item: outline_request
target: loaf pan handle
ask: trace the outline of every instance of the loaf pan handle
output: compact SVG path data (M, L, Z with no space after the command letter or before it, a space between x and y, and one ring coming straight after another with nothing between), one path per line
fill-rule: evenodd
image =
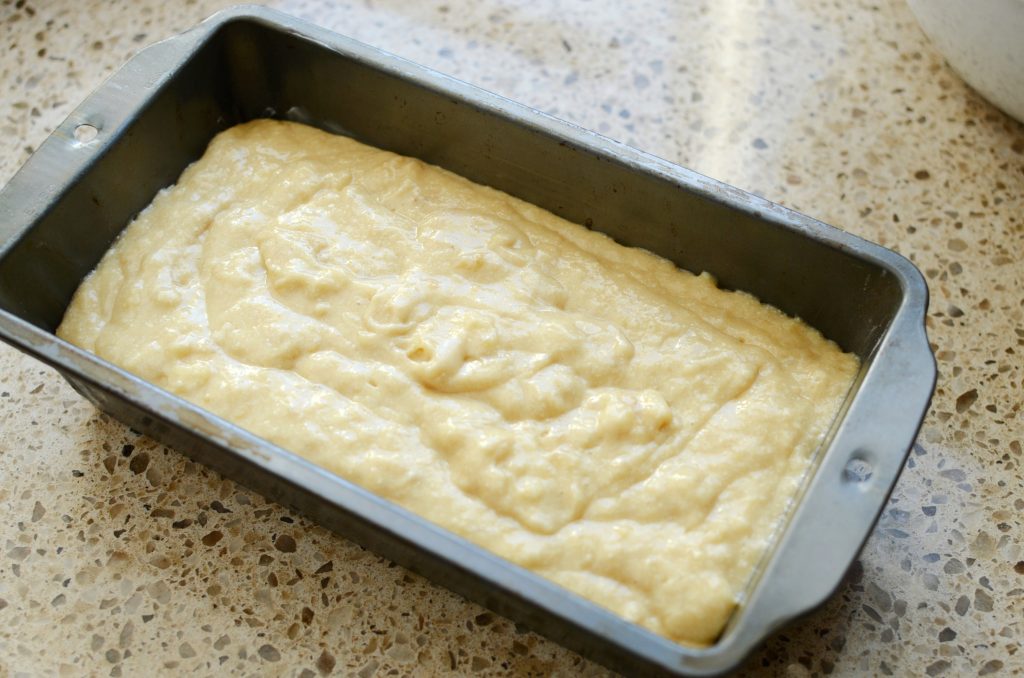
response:
M109 145L137 116L146 100L168 81L176 67L201 45L213 31L232 16L217 15L186 32L154 44L142 50L117 71L66 118L31 156L0 192L0 258L4 257L25 234L92 163L105 153Z

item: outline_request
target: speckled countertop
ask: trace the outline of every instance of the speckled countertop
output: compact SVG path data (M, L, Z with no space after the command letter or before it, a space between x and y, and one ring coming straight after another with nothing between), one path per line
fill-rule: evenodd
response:
M898 250L917 262L933 294L927 325L941 370L935 400L888 508L841 591L818 613L775 636L745 666L750 674L1012 675L1024 673L1024 417L1024 129L966 88L930 46L901 0L826 2L803 0L637 3L553 0L532 3L371 0L344 3L285 1L277 7L731 183ZM182 672L286 675L446 673L603 674L605 670L371 554L133 432L94 410L49 369L0 345L0 531L0 674L141 675ZM141 47L186 28L227 4L216 0L182 2L4 1L0 5L0 182L6 181L31 152L91 89Z

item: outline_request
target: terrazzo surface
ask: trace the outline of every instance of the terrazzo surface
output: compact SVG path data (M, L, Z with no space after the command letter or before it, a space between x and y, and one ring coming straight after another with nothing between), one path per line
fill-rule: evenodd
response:
M1024 622L1024 421L1024 127L988 105L957 78L923 36L903 2L730 1L629 4L559 0L536 2L285 2L275 6L784 204L904 253L925 272L932 296L927 325L940 370L935 398L901 479L874 533L839 591L823 609L772 637L741 669L747 675L1023 675ZM97 413L48 368L0 345L0 586L0 675L143 675L185 673L239 675L606 675L607 670L391 564ZM228 3L203 0L185 3L4 0L0 6L0 181L5 181L86 94L141 47L188 27Z

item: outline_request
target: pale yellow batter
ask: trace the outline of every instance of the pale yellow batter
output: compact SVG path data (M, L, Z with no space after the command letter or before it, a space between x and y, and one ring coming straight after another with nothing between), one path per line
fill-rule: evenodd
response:
M717 637L851 383L858 362L812 329L747 295L720 291L709 276L694 276L647 252L628 248L526 203L429 165L297 124L259 120L228 130L135 220L78 291L57 334L675 641L706 645Z

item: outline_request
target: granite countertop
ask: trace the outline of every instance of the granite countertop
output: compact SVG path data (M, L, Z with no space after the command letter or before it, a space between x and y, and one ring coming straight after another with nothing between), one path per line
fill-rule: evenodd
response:
M340 3L284 0L275 6L766 197L902 252L924 271L932 295L927 325L940 370L934 401L901 479L874 533L837 595L820 611L773 637L745 666L751 674L1009 675L1024 672L1024 457L1024 303L1024 127L988 105L952 73L918 28L903 1L637 2L546 0L537 3L367 0ZM303 675L440 673L605 674L605 669L419 578L147 439L93 409L47 367L0 345L0 505L5 513L0 548L0 674L141 675L163 672ZM229 3L207 0L181 3L5 0L0 5L0 146L0 182L5 182L44 138L101 80L141 47L182 30Z

